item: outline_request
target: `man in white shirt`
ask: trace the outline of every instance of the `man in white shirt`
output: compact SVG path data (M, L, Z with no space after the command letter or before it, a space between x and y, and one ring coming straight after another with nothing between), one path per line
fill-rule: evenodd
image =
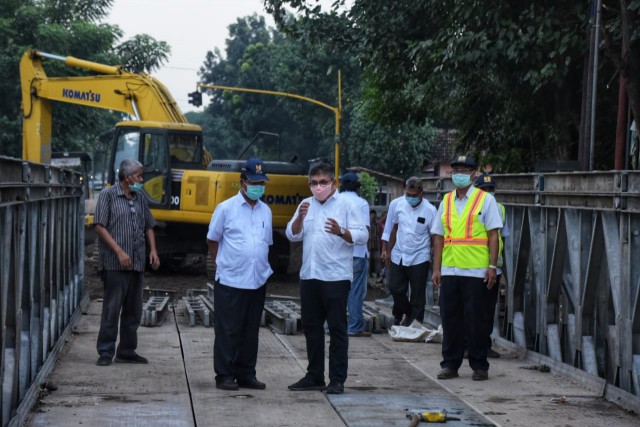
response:
M335 176L331 164L319 163L311 167L309 174L309 183L313 196L303 200L285 229L289 241L303 241L303 259L300 273L301 285L300 289L302 324L305 335L308 361L307 374L299 381L289 386L292 391L321 390L325 389L324 370L325 335L324 322L328 324L330 339L329 370L329 384L326 388L329 394L343 394L348 366L348 344L346 307L351 282L353 278L353 244L367 244L368 233L357 208L337 192Z
M265 389L266 385L256 379L256 368L259 328L266 295L265 283L272 273L268 260L269 247L272 243L272 214L270 208L260 200L269 179L265 173L263 162L257 158L249 158L242 170L240 178L240 190L237 195L219 204L213 213L207 236L207 241L211 256L216 265L214 293L214 369L216 373L216 387L223 390L236 390L240 387L254 389Z
M396 207L400 202L404 202L404 195L394 199L389 204L386 218L383 227L381 238L381 263L385 270L384 286L387 297L383 299L376 300L375 302L380 305L393 306L393 297L389 289L389 272L391 261L391 251L395 244L396 235L392 232L394 228L394 222L396 219ZM406 178L403 182L403 191L406 185Z
M423 183L418 177L409 177L405 183L405 193L404 200L399 201L395 206L395 216L393 229L390 234L395 236L395 243L391 251L391 262L389 286L394 299L393 312L396 324L410 325L414 320L423 321L426 301L426 289L431 253L431 234L430 229L437 219L435 207L423 198ZM407 291L410 287L410 298L407 297Z
M363 311L363 304L367 293L368 259L369 256L367 244L354 244L353 255L353 277L347 303L349 320L348 325L348 335L352 337L370 337L371 333L364 330L365 325ZM356 206L362 215L363 222L370 231L370 224L369 205L366 200L359 196L357 192L360 186L359 178L357 174L350 172L343 175L340 179L340 194Z

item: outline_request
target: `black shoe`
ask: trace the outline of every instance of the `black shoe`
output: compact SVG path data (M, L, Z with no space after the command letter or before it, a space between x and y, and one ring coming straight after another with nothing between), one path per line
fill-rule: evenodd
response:
M144 364L148 364L148 360L146 358L134 353L133 355L129 356L116 355L115 362L118 363L127 363Z
M306 376L297 382L288 386L289 390L296 391L304 391L319 390L321 391L325 389L325 381L316 381L309 377Z
M499 353L494 350L490 348L487 353L487 358L490 358L495 359L500 358L500 353Z
M108 366L112 364L112 358L109 356L100 356L96 363L97 366Z
M326 389L327 394L342 394L344 391L344 384L341 382L334 381L330 381L330 382Z
M437 375L438 380L439 379L446 380L455 378L459 376L457 369L447 368L443 368Z
M222 380L216 384L216 388L223 390L231 391L235 391L239 390L239 386L236 382L235 379L229 377Z
M255 389L259 390L263 390L266 388L266 384L257 380L255 377L249 379L243 380L238 379L237 381L237 385L241 388Z
M477 381L481 381L488 380L488 371L484 370L474 370L472 376L472 380Z

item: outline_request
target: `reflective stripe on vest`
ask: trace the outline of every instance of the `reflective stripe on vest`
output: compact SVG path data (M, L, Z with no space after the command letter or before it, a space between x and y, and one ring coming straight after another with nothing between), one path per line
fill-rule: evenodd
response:
M466 204L461 216L458 216L454 201L455 191L445 194L443 214L441 219L443 223L445 232L442 259L442 266L463 268L464 269L488 268L490 255L488 244L488 234L486 228L478 219L478 215L481 211L487 194L483 191L474 188Z

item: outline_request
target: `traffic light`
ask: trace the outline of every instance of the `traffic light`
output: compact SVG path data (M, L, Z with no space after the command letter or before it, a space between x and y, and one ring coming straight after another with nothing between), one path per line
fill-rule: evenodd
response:
M196 91L188 94L189 99L188 103L189 103L197 107L201 106L202 104L202 95L200 92Z

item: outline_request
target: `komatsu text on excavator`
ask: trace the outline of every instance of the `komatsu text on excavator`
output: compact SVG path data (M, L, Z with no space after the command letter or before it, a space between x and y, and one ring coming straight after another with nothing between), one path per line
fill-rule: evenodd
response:
M204 148L201 128L188 122L165 86L156 79L144 73L131 73L118 66L111 66L69 57L63 57L29 49L22 57L20 64L22 93L23 131L23 159L35 162L50 163L51 155L52 101L56 101L126 113L131 119L116 124L108 155L109 159L108 182L112 185L116 179L118 166L124 158L135 158L144 165L144 190L159 226L157 231L158 247L161 256L179 266L194 259L204 260L206 249L205 237L207 227L216 204L236 194L239 190L239 175L243 160L214 160ZM272 262L281 267L288 256L288 245L281 233L301 200L310 195L303 165L283 162L265 162L265 171L272 178L262 199L272 208L274 225L274 249ZM43 67L43 59L62 61L68 66L88 70L96 74L91 76L48 77Z

